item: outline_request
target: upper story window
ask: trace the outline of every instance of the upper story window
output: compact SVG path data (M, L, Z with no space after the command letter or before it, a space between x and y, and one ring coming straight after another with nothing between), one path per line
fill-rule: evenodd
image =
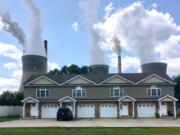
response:
M36 92L36 97L39 98L44 98L49 97L49 90L45 88L44 89L40 88L41 89L37 89Z
M110 91L110 96L113 97L120 97L124 95L124 92L122 88L118 87L113 87Z
M161 96L161 89L155 86L151 86L151 87L147 89L147 95L150 96Z
M85 97L86 95L86 90L84 89L81 88L83 87L76 87L76 89L73 89L72 92L72 96L75 97Z

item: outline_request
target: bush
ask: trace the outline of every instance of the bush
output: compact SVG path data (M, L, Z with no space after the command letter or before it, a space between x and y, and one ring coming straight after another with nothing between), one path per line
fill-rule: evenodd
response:
M156 118L160 118L160 116L159 112L156 112L155 114Z
M0 105L2 105L6 106L4 105L9 106L21 106L22 105L21 101L23 100L23 93L21 92L14 92L7 91L3 92L0 96Z

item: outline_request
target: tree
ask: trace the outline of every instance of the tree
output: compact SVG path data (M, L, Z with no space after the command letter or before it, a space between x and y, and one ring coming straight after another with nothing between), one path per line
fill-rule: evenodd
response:
M49 74L55 74L53 75L57 74L61 74L61 71L60 70L56 68L57 69L54 69L50 71L49 70Z
M87 66L82 66L81 69L81 74L85 74L89 73L89 67Z
M176 76L175 77L174 75L173 80L175 83L175 89L174 87L175 92L175 96L178 100L178 104L177 102L178 106L180 106L180 75Z
M84 66L80 67L74 64L69 65L71 66L66 66L66 65L61 68L61 70L57 69L51 70L51 72L50 70L48 74L55 74L53 75L58 74L85 74L89 73L89 67L88 66Z
M18 105L16 106L22 105L21 101L23 100L23 93L21 92L15 92L5 91L5 93L4 91L0 97L0 105L14 106Z

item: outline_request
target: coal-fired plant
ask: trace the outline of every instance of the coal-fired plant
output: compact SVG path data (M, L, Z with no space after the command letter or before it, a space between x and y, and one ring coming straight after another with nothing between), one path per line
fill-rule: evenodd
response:
M47 46L48 44L46 39L44 42L44 47L46 54L46 56L34 55L23 55L22 58L22 75L21 84L22 84L31 76L37 74L46 74L47 72Z
M157 74L155 73L162 74L167 74L167 64L166 63L158 62L154 62L152 63L148 63L141 65L142 73L154 73Z
M121 70L121 55L119 55L118 58L118 66L117 64L118 69L118 73L119 73L123 72Z
M109 66L102 64L98 64L94 65L90 65L90 73L93 74L108 74L109 72Z

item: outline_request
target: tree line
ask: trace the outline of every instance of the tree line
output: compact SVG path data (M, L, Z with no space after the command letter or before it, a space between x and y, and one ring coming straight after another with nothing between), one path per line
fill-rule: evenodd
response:
M56 69L49 71L48 75L49 74L53 74L55 75L62 74L85 74L89 73L90 69L88 66L83 66L79 67L78 65L72 64L69 66L66 65L64 66L60 69Z
M0 96L0 105L3 106L21 106L22 104L22 102L20 101L22 101L24 97L23 98L23 93L21 92L16 92L4 91Z

